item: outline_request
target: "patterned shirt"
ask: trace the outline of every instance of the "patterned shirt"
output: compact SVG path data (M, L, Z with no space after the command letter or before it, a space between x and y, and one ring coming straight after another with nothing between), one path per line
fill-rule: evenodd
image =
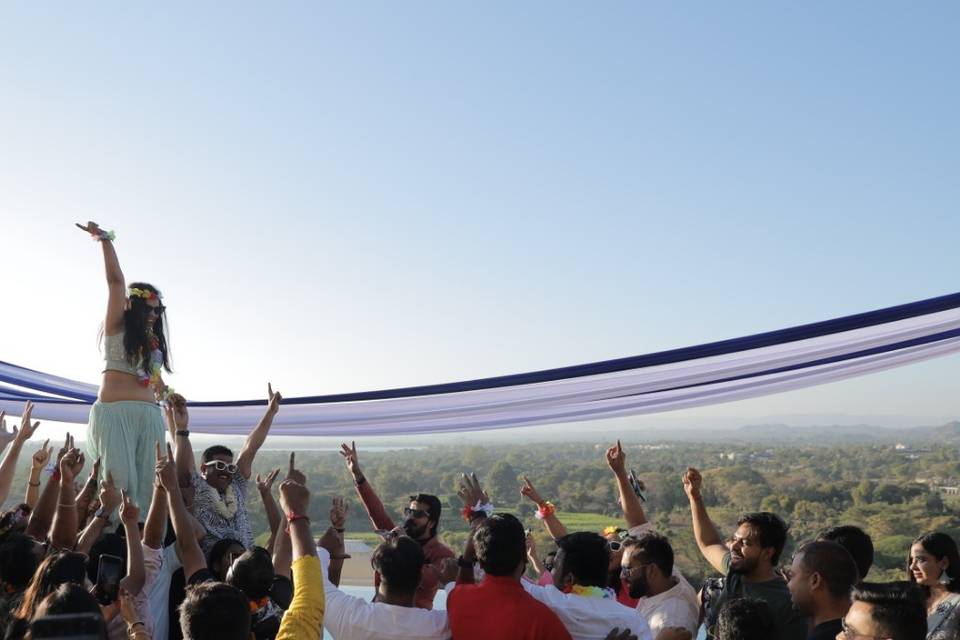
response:
M201 542L203 553L208 554L215 543L219 540L227 538L237 539L247 550L253 546L253 538L246 508L247 480L241 473L235 473L230 483L236 495L237 509L235 515L228 520L217 512L215 505L214 489L194 470L193 480L196 490L194 500L194 514L200 523L204 525L207 534Z

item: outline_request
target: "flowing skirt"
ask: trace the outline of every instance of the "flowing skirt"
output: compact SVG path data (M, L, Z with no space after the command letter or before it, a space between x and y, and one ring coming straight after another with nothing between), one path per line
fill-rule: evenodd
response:
M155 472L155 446L158 441L163 449L165 428L160 407L153 403L138 401L97 402L92 405L89 417L86 445L89 466L99 457L101 461L100 479L104 479L109 470L118 489L125 489L140 509L140 520L144 521L151 502Z

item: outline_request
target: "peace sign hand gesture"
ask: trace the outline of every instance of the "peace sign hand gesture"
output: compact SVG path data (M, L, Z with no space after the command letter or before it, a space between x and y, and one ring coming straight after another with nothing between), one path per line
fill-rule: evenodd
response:
M277 468L272 471L262 478L259 472L256 477L256 484L261 494L271 492L273 484L281 469Z

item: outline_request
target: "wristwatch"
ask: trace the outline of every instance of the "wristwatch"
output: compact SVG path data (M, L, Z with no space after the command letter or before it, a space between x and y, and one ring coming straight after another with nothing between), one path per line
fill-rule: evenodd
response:
M98 518L102 518L105 522L109 524L110 520L110 513L101 506L97 510L94 517Z

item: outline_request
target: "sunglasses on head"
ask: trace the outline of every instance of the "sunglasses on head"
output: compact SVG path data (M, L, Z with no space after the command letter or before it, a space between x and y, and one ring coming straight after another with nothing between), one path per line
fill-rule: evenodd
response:
M226 463L219 460L215 460L204 463L204 465L208 470L212 468L219 472L225 471L230 474L235 474L237 470L237 465L232 463Z
M408 518L412 517L417 519L426 517L430 514L428 512L421 509L413 509L406 507L403 511L404 516Z

